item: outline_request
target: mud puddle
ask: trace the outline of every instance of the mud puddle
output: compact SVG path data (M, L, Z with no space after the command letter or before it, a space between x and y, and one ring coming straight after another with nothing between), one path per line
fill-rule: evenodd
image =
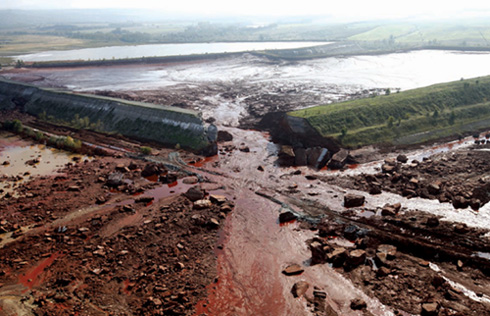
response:
M75 157L81 160L88 158L84 156L76 155L38 144L33 145L32 142L26 141L17 136L6 133L0 133L0 176L4 178L4 181L0 182L0 190L7 192L13 192L16 186L27 181L33 177L60 174L59 170L61 169Z

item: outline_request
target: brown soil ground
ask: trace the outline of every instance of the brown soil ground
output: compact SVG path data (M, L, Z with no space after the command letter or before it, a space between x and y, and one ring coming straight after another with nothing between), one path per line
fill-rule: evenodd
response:
M179 172L168 172L166 168L118 154L67 163L61 174L35 178L16 187L17 196L9 192L3 193L0 202L0 248L0 315L192 315L196 304L206 297L207 288L216 278L216 259L220 228L233 204L219 197L211 202L204 196L205 204L195 203L181 193L198 184L198 179ZM121 140L85 131L77 135L78 138L106 145L112 142L121 146ZM170 173L177 181L166 184L156 181ZM52 132L71 133L69 129L44 127ZM111 183L110 178L116 174L123 175L120 183ZM142 176L146 169L157 169L148 179ZM2 177L2 181L17 181L12 177ZM164 156L170 151L162 149L157 154ZM184 159L188 160L195 156L189 155Z

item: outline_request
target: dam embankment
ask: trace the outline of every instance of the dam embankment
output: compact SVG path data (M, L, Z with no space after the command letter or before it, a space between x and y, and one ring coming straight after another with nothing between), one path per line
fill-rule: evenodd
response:
M203 121L199 112L179 108L98 96L79 94L51 89L42 88L0 79L0 110L11 110L15 109L65 125L72 125L73 120L82 119L96 126L98 131L109 133L118 133L127 137L156 142L168 146L177 146L208 155L216 154L216 146L217 128L213 125L206 125Z

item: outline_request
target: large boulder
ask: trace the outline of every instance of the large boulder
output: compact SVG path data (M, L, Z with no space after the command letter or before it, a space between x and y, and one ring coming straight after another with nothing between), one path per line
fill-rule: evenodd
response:
M307 149L300 147L296 147L295 149L294 147L295 163L294 161L295 166L306 166L308 162L307 159Z
M200 200L201 200L205 197L206 193L200 186L195 186L190 188L189 188L187 192L184 195L190 200L194 202Z
M421 307L422 310L421 313L422 316L435 316L439 314L439 306L437 302L434 302L430 303L423 303Z
M344 207L358 207L363 205L365 201L365 197L361 195L353 194L346 194L344 197Z
M287 211L282 213L279 215L279 222L282 223L290 222L297 219L297 216L293 213L291 211Z
M293 285L291 292L295 298L303 296L307 291L309 287L309 285L307 282L303 281L299 281Z
M347 150L342 148L332 156L332 157L328 163L328 168L333 169L340 169L344 166L347 161L349 154Z
M309 247L312 253L311 264L312 265L323 263L326 261L326 253L329 248L319 241L314 241L310 243Z
M356 267L364 263L366 259L366 253L364 250L360 249L357 249L350 251L346 262L349 267Z
M116 187L122 184L123 174L120 172L112 172L108 177L107 182L106 180L106 185L110 187Z
M403 154L399 154L401 155L398 155L396 160L399 162L404 163L406 163L408 161L408 157L405 155Z
M468 207L469 203L469 201L462 196L454 196L452 200L452 204L454 208L459 208L463 209Z
M330 157L330 154L327 148L315 147L310 150L310 154L306 154L308 155L308 165L309 165L315 168L320 169L324 167L327 163Z
M290 146L282 145L278 154L278 161L279 165L284 166L290 166L294 165L295 161L295 156L293 148Z
M233 135L226 131L220 130L218 131L217 140L219 142L225 142L232 141L233 139Z
M281 272L287 276L298 275L304 272L304 270L300 265L296 264L292 264L288 266Z
M142 176L145 177L150 177L155 175L159 175L165 171L166 171L165 167L161 165L158 165L154 163L150 163L146 165L141 173Z

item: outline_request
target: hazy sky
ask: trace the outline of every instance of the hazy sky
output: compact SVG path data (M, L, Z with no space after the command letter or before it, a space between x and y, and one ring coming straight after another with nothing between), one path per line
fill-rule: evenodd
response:
M486 11L490 11L490 1L484 0L449 1L445 0L412 0L408 1L380 0L300 0L283 0L279 1L257 0L238 1L228 0L170 0L164 1L158 0L30 0L0 0L0 9L45 9L62 8L126 8L157 9L175 13L211 15L234 15L279 16L286 15L290 16L309 15L326 15L341 18L396 18L413 16L440 17L451 17L479 15Z

